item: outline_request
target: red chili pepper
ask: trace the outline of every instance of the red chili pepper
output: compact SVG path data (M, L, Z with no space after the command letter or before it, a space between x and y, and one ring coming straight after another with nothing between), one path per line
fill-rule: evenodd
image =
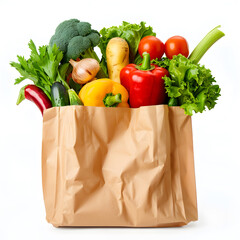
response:
M167 96L164 83L163 77L169 75L167 70L161 67L155 66L157 65L150 64L150 56L146 51L143 55L143 63L139 66L134 64L130 64L125 67L121 70L120 75L121 84L128 90L129 94L129 103L132 108L136 108L141 106L145 106L163 104L167 102Z
M50 100L47 96L43 91L43 90L38 87L34 85L27 85L25 88L24 92L25 98L35 103L40 110L42 114L44 110L49 108L52 107L52 104Z

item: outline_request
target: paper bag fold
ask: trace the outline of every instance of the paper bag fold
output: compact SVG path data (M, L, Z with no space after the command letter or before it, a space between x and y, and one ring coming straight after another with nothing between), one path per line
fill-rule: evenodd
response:
M43 190L47 221L55 226L92 226L147 227L181 226L197 219L197 206L194 167L192 134L191 117L185 115L183 110L178 107L169 107L165 105L140 107L136 109L121 108L86 107L80 106L55 107L44 111L43 126L42 157L42 176Z

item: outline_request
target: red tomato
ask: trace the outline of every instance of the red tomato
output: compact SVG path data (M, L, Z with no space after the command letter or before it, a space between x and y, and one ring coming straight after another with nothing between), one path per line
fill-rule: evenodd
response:
M159 39L153 36L147 36L143 38L142 38L139 44L138 49L139 54L142 56L143 52L146 52L150 54L150 59L157 59L155 58L161 59L161 58L164 53L164 43Z
M172 59L174 55L182 54L183 56L188 57L189 53L188 44L185 38L184 38L180 36L173 36L166 41L165 46L165 52L166 56L170 59Z

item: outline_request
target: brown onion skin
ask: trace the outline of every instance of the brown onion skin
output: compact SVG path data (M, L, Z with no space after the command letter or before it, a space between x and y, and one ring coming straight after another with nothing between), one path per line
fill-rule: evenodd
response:
M94 79L100 68L100 66L97 60L91 58L87 58L79 61L75 61L72 59L69 61L72 66L73 66L72 77L73 81L77 82L75 83L83 84L90 81Z

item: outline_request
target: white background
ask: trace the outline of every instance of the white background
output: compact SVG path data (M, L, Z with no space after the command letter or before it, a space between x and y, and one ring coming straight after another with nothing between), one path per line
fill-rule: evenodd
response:
M216 1L205 0L191 1L163 1L149 0L93 1L89 0L81 1L50 1L0 0L0 148L0 239L59 239L168 239L239 239L240 230L240 196L239 191L240 177L240 126L240 81L239 77L240 65L239 57L240 53L240 19L239 15L240 5L238 0ZM99 30L103 27L109 27L113 25L120 25L122 20L138 23L143 20L153 27L160 39L164 42L173 35L182 35L187 39L191 51L206 33L217 25L221 24L226 36L214 45L202 59L201 63L210 68L222 90L222 94L215 109L193 116L194 151L199 214L199 221L180 228L150 229L89 228L59 229L53 227L46 222L41 183L41 143L42 117L39 111L32 103L25 101L19 106L15 105L20 86L13 86L14 80L19 76L18 72L9 66L9 61L16 61L17 54L28 57L29 53L27 43L32 38L37 45L47 44L57 25L62 21L71 18L77 18L91 23L93 28Z

